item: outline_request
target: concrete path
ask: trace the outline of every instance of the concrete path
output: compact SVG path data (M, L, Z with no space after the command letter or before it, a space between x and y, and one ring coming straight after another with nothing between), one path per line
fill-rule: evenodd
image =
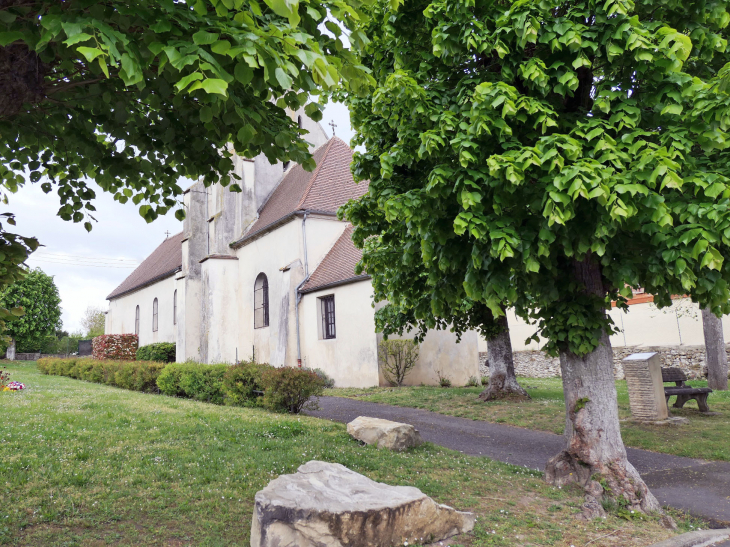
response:
M419 430L424 440L474 456L486 456L493 459L542 471L548 459L562 450L564 443L563 437L555 434L443 415L424 410L394 406L336 397L322 397L319 402L321 410L307 414L340 422L347 423L359 416L369 416L412 424ZM712 522L715 527L730 527L730 462L711 462L627 448L629 461L635 466L661 504L681 509Z

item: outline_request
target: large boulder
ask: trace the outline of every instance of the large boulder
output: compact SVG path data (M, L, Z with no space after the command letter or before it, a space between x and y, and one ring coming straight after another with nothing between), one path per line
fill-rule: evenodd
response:
M347 424L347 431L353 437L369 445L376 444L378 448L386 448L391 450L400 451L420 445L423 442L419 432L412 425L381 419L361 416Z
M299 467L296 474L280 476L256 494L251 535L251 547L379 547L437 541L473 530L475 518L472 513L461 512L437 503L414 487L394 486L378 483L339 464L311 461Z

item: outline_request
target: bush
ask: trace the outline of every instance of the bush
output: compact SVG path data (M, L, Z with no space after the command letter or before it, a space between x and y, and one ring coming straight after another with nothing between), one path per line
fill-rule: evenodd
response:
M311 398L320 396L324 389L324 380L310 370L288 367L271 368L263 372L261 382L265 392L263 402L264 407L277 411L284 411L297 414L304 408L313 409L317 407L316 402L310 401Z
M488 386L489 384L489 376L485 376L487 375L481 377L481 382L482 386Z
M452 386L452 383L450 379L443 375L441 371L437 370L436 372L439 379L439 385L444 388L448 388Z
M96 383L100 383L131 390L152 393L159 392L157 385L157 379L165 367L166 363L143 361L125 361L97 360L86 358L71 358L67 359L51 358L42 358L37 361L38 370L44 374L64 376Z
M136 359L143 361L154 361L159 362L172 363L176 361L176 344L174 343L162 342L139 347L136 352Z
M380 365L383 376L392 386L402 386L406 375L415 367L419 354L418 346L413 340L399 340L389 339L380 341L378 348L378 352Z
M230 366L225 364L211 365L188 362L186 363L173 363L167 365L157 379L157 385L162 393L171 396L179 396L191 398L201 401L217 404L224 404L224 394L223 383L225 374Z
M482 384L480 384L480 380L475 376L470 376L467 383L467 387L478 387Z
M264 371L273 368L268 365L249 361L229 366L224 375L223 382L224 401L226 405L237 406L257 406L260 398L260 393L254 393L263 391L263 387L261 384L261 378Z
M138 345L138 336L135 334L110 334L95 337L92 341L92 357L96 360L106 360L104 359L134 361L136 358L136 353Z
M324 389L330 389L335 387L335 380L329 376L326 372L319 368L317 368L312 370L316 375L324 381Z

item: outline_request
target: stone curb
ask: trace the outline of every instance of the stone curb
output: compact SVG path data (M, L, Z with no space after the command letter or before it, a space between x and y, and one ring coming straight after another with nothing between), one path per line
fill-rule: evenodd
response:
M730 538L730 528L726 529L706 530L691 532L677 536L655 544L649 547L709 547L718 542Z

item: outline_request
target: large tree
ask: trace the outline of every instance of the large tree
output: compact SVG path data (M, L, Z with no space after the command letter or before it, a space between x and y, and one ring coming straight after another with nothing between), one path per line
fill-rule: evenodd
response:
M228 185L232 169L230 143L240 155L251 157L263 152L271 160L295 160L309 169L315 167L307 149L306 136L286 110L302 108L315 120L321 118L320 105L308 102L310 94L319 94L340 82L355 93L370 79L339 37L361 17L359 0L103 0L0 0L0 199L7 204L7 197L28 181L40 184L45 192L55 191L60 199L59 217L92 228L95 193L88 183L91 179L122 204L131 199L148 222L178 206L181 177ZM0 289L23 275L20 265L39 242L6 231L0 223ZM349 34L350 47L357 48L367 39L356 29ZM0 321L13 316L11 310L0 310Z
M19 308L23 310L23 314L6 323L6 331L15 341L17 350L21 352L35 352L40 350L49 336L54 336L57 330L61 328L61 313L59 293L52 276L45 274L41 269L37 268L28 271L25 276L8 287L0 296L0 305L6 308Z
M705 341L706 365L708 369L708 386L714 390L728 390L728 366L727 351L724 339L722 319L716 316L709 307L704 307L701 312L702 316L704 340Z
M620 432L609 335L615 330L607 311L613 300L623 307L632 287L646 287L660 307L671 304L671 294L685 294L717 315L730 311L730 260L730 158L727 152L730 97L717 90L717 72L729 60L725 32L730 18L724 1L682 2L678 0L538 1L483 1L415 0L403 2L397 10L388 2L377 2L364 29L372 41L364 57L378 84L371 98L349 98L356 139L366 150L355 155L354 176L370 180L369 193L346 211L367 259L371 246L381 253L394 223L401 223L412 237L406 257L393 256L392 271L399 271L404 260L417 261L435 290L453 290L437 283L443 278L462 285L469 300L484 303L498 317L506 305L535 320L550 352L560 356L566 407L566 449L547 463L546 480L559 485L575 481L586 489L599 513L601 496L621 497L632 510L660 510L660 506L626 456Z

